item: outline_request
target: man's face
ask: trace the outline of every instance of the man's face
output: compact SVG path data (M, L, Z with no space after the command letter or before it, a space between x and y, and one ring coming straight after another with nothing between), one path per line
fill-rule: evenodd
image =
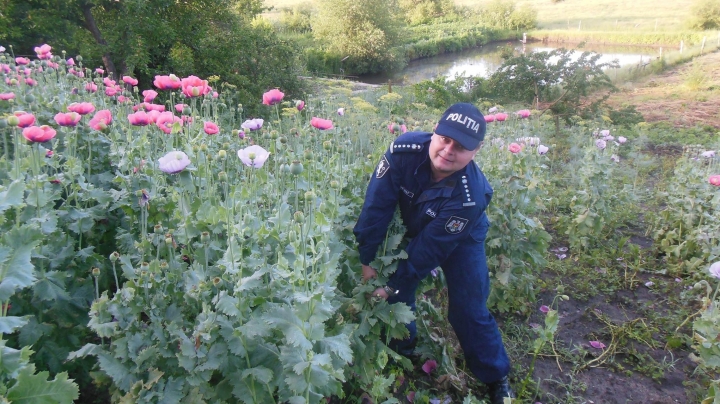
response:
M463 168L472 161L479 149L471 150L466 149L456 141L449 137L433 134L429 148L429 155L434 179L437 181L446 177Z

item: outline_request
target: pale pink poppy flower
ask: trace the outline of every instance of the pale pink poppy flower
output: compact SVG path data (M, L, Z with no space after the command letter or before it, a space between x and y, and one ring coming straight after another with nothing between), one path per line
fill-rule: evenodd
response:
M158 94L156 91L152 90L145 90L141 93L144 97L144 102L149 103L153 101L157 96Z
M164 156L158 159L159 169L165 173L170 174L175 174L180 172L184 170L190 163L190 159L184 152L180 151L171 151Z
M549 148L548 147L543 145L539 145L537 151L539 155L543 155L546 154L549 150Z
M118 92L119 90L115 87L106 87L105 90L105 95L109 97L111 97L115 96Z
M628 139L622 136L620 136L618 137L618 141L621 145L622 144L626 143L627 140Z
M264 93L262 99L262 103L265 105L274 105L281 102L285 94L278 89L273 89Z
M204 122L204 130L206 134L211 135L217 134L219 132L219 128L218 125L212 122L208 121Z
M27 65L30 63L30 59L23 57L16 57L15 60L16 64L19 65Z
M217 91L213 91L212 93L212 97L214 98L218 98L219 97L219 93Z
M522 147L520 144L516 143L511 143L508 148L508 149L511 153L515 154L519 153L522 149Z
M333 128L333 124L331 120L324 119L316 117L313 117L310 122L312 126L320 130L328 130Z
M37 55L38 59L45 60L51 59L52 57L51 50L51 46L46 44L44 44L39 47L35 47L34 50Z
M434 360L428 360L422 365L422 369L425 373L430 374L438 367L437 362Z
M85 84L85 90L91 93L95 93L96 92L98 88L96 84L91 82Z
M337 110L337 114L340 116L343 116L345 112L344 109L345 108L340 108Z
M607 145L605 141L601 139L597 139L595 143L596 147L602 150L606 148Z
M124 103L133 101L129 98L124 96L125 95L122 95L118 96L117 101L120 103Z
M496 107L491 107L488 111L489 114L493 114L497 112L498 110L498 108Z
M76 112L72 112L64 113L60 112L55 115L54 119L58 125L68 127L75 127L81 118L80 114Z
M701 154L702 157L707 158L711 158L715 157L716 153L716 152L712 150L710 151L706 151Z
M75 112L81 115L85 115L90 113L94 111L95 107L91 103L87 102L82 102L80 103L73 103L71 104L67 107L68 111Z
M237 151L238 156L243 163L247 166L257 168L261 168L270 156L269 152L260 146L256 145L253 145Z
M106 87L112 87L116 86L116 81L113 80L108 77L104 77L106 78L103 78L103 82Z
M182 84L181 80L173 74L165 76L163 75L156 75L153 84L158 88L162 90L174 90L180 88Z
M56 132L51 126L43 125L39 127L35 126L31 126L24 128L22 134L28 141L37 143L41 143L46 142L50 140L56 136Z
M259 130L263 125L264 122L263 119L257 118L255 119L251 119L247 120L241 124L241 128L247 129L251 131Z
M720 261L713 263L709 268L710 275L715 278L720 279Z
M618 155L614 154L611 157L611 161L613 161L617 163L621 162L620 161L620 159Z
M107 110L101 110L97 111L93 117L89 122L90 127L97 131L101 131L106 129L112 122L112 115L110 111L106 109Z
M100 68L96 68L95 71L98 74L103 75L105 73L104 69Z

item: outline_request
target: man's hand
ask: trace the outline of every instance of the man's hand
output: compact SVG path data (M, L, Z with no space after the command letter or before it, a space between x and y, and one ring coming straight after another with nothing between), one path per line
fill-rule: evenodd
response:
M377 278L377 271L373 268L368 265L362 265L362 276L363 282L367 282L369 279L373 278Z
M381 288L377 288L372 294L373 297L380 297L386 300L390 297L389 296L385 290L383 289L385 288L379 287Z

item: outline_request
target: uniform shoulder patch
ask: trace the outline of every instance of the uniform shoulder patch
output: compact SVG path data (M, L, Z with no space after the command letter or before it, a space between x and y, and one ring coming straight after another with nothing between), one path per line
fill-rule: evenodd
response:
M463 218L455 216L451 216L448 220L445 226L446 231L451 234L456 234L462 232L468 223L468 219Z
M417 153L423 150L425 146L421 143L415 142L396 142L391 143L390 149L391 153Z
M383 155L376 169L376 178L379 179L383 177L389 170L390 169L390 165L388 160L385 155Z

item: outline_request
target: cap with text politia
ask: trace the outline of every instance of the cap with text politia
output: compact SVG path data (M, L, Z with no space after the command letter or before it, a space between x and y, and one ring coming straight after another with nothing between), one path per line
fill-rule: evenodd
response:
M486 131L486 124L483 114L473 104L467 103L457 103L449 107L444 113L437 125L434 132L438 135L449 137L458 142L465 148L469 150L475 150L479 144L484 139Z

